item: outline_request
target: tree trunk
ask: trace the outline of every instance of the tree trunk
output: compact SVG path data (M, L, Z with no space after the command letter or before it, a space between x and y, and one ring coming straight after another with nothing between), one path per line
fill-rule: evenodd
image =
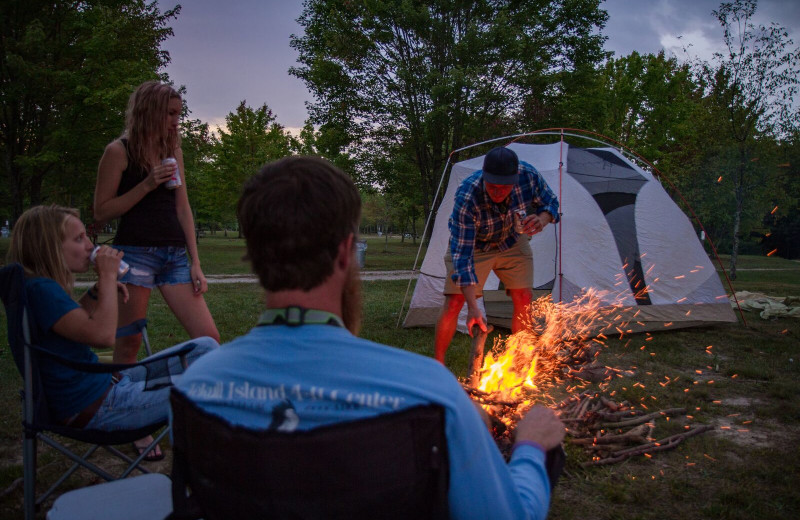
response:
M744 174L745 164L741 161L739 168L738 182L735 192L736 207L734 217L732 243L732 248L730 262L730 271L729 275L731 280L736 280L736 270L738 257L739 239L739 234L741 222L741 218L744 202Z

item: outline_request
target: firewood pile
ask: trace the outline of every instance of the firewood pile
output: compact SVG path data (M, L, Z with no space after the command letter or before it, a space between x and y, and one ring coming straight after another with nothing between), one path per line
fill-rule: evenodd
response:
M618 463L636 456L650 457L653 453L673 449L686 439L713 429L710 425L684 425L684 431L660 438L656 437L658 424L686 415L686 408L668 408L651 412L634 406L626 401L618 403L597 392L587 391L570 397L552 407L567 428L566 442L583 448L592 459L580 465L586 467ZM487 409L494 438L504 456L510 458L513 441L513 428L523 415L518 410L524 401L503 401L494 399L489 395L471 388L466 388L472 397Z
M600 394L585 392L561 402L555 407L567 429L568 440L571 444L581 446L592 456L592 460L582 463L584 467L617 463L632 457L642 455L650 457L652 453L673 449L686 439L713 429L711 425L684 425L684 431L658 439L654 436L659 422L667 422L673 417L686 415L686 408L669 408L651 412L639 409L627 402L617 403Z
M501 344L496 340L492 353L501 354L508 364L497 363L498 355L484 360L484 346L488 333L473 328L472 353L467 376L463 382L465 390L488 413L494 438L504 457L510 458L516 424L534 401L542 401L558 385L574 395L552 406L567 428L566 442L584 449L590 460L583 463L584 467L617 463L635 456L651 457L653 453L673 449L686 439L713 429L707 425L689 425L685 408L670 408L652 411L642 404L634 405L628 402L616 402L603 389L614 379L635 376L635 370L622 370L599 363L597 359L607 338L601 334L587 339L578 334L566 335L546 332L551 328L557 331L568 330L557 325L573 323L561 314L555 315L549 322L514 335ZM672 419L684 428L680 433L660 436L664 424ZM528 387L530 376L525 377L533 363L536 369L536 383ZM488 393L482 388L498 388ZM502 365L503 370L495 370L496 365ZM494 384L483 384L493 378Z

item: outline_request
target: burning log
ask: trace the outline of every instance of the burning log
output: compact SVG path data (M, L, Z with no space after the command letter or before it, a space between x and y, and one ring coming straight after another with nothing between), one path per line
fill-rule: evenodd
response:
M522 401L511 401L496 399L492 398L491 394L469 386L462 385L465 391L479 400L483 404L505 406L511 408L515 408L520 405Z
M472 347L470 355L468 381L473 388L478 386L484 358L485 343L488 336L494 329L493 325L488 325L486 332L483 332L478 325L472 326Z

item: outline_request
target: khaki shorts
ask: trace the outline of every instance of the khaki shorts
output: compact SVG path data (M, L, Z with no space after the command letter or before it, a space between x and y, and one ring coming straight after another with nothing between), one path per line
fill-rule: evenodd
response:
M476 251L474 255L475 272L478 279L476 295L482 297L482 291L490 272L493 270L503 284L506 290L532 288L533 284L533 260L529 237L521 236L513 246L504 252L500 252L496 249L486 252ZM451 277L454 271L451 255L448 251L444 258L447 273L444 291L444 295L459 294L463 291L454 283Z

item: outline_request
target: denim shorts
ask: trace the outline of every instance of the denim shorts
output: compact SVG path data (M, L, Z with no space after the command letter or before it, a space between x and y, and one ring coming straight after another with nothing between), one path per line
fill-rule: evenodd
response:
M152 289L153 287L165 285L188 284L192 283L186 248L175 246L151 247L115 245L114 248L124 252L123 260L131 266L129 270L120 280L121 282Z

